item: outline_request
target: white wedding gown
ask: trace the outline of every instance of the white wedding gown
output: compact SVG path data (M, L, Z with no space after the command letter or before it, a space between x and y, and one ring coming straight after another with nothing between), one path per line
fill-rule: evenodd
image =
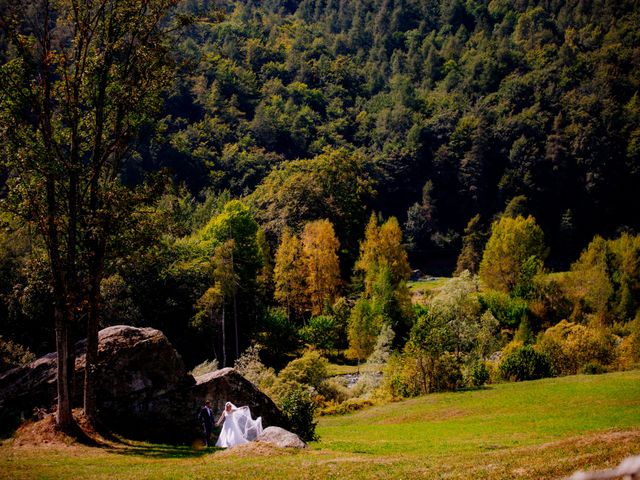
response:
M220 434L215 446L226 448L247 443L255 439L263 431L261 416L254 420L252 419L249 407L245 406L237 408L233 404L231 412L224 411L225 419Z

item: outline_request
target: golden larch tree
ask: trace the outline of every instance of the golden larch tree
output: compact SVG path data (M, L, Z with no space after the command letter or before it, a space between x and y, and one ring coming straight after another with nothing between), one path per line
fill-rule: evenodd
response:
M274 295L276 301L285 306L287 310L287 315L290 319L291 314L301 314L304 309L306 301L306 268L302 254L302 244L297 236L287 229L283 233L275 258L274 275L275 290Z
M305 262L307 294L310 304L312 315L318 315L324 310L325 306L333 303L337 295L340 284L340 272L338 254L339 244L332 223L326 219L306 223L301 236L304 264Z

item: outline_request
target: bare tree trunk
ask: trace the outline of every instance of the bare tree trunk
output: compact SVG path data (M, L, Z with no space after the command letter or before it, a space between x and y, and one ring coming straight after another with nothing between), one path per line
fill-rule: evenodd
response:
M57 425L60 429L68 431L74 424L74 420L72 414L72 389L74 366L74 355L70 339L68 324L59 306L56 306L54 314L55 318L55 330L57 357L57 391L58 395L57 406L56 421Z

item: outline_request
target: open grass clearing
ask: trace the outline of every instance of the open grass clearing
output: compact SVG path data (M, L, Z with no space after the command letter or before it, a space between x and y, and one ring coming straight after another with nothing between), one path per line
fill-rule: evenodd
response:
M5 441L0 448L0 478L23 479L163 479L178 478L197 479L232 478L467 478L524 479L561 478L578 469L603 468L615 465L626 456L640 453L640 370L593 376L577 376L528 382L495 385L483 390L437 394L371 408L350 415L320 418L318 430L322 440L312 443L308 451L290 452L256 444L224 451L206 451L190 448L130 442L103 448L59 444L34 446L18 444L17 440Z

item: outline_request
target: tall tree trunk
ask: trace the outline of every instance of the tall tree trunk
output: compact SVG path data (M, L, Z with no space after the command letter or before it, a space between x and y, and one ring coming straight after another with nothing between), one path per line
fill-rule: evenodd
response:
M86 337L86 358L83 395L84 399L83 409L88 420L93 424L97 420L96 389L98 378L98 335L100 311L100 287L103 274L103 268L105 252L105 240L102 228L96 225L87 240L90 252L89 267L89 280L87 328ZM99 205L98 194L99 188L99 183L98 179L99 169L94 166L94 174L92 178L90 189L90 211L94 223L98 217Z
M223 357L222 362L222 366L224 369L227 365L226 348L226 342L225 321L225 304L223 299L222 312L222 351Z
M56 423L59 428L66 431L70 430L74 424L74 420L72 414L72 392L73 376L75 364L74 354L71 342L68 322L59 306L56 306L54 310L55 322L55 330L57 357L57 389L58 397L57 404Z
M86 359L84 381L84 389L83 393L84 401L83 409L86 417L91 423L95 423L97 419L96 390L98 362L98 336L99 314L99 295L100 281L94 273L91 280L88 318L87 323L86 350Z
M239 339L237 311L236 293L234 289L233 296L233 300L234 318L235 340L235 359L239 358Z

